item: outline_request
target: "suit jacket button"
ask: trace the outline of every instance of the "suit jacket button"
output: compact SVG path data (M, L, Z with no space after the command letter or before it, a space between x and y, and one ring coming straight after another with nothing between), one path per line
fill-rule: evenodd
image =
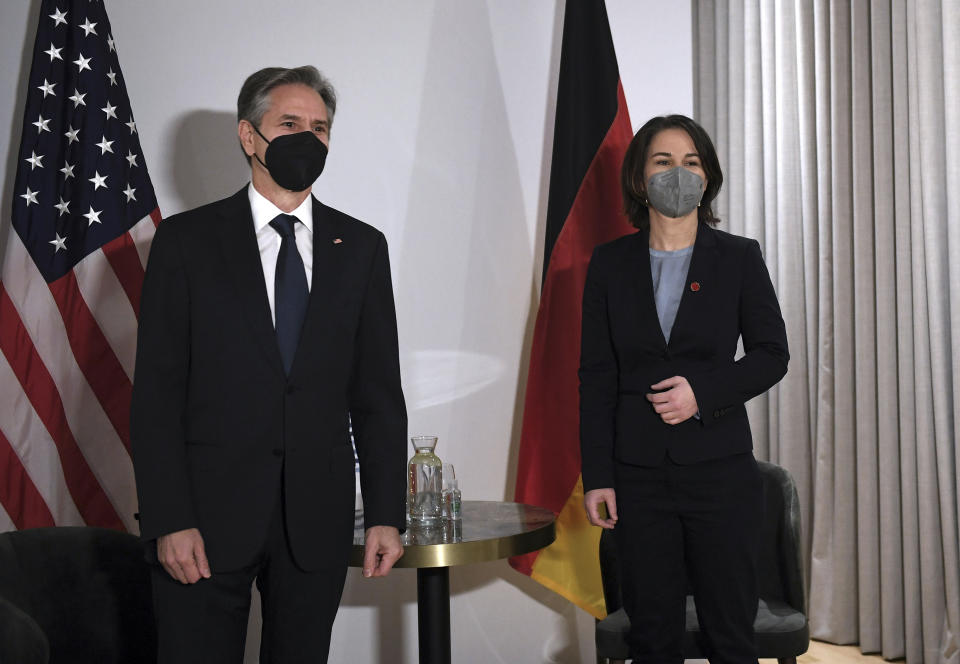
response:
M272 450L272 454L277 457L282 457L283 455L283 450L279 448L276 448Z
M720 409L716 409L713 414L714 418L717 419L721 417L722 415L722 413Z
M296 392L297 388L293 385L287 385L286 389L286 393L287 395L291 395Z

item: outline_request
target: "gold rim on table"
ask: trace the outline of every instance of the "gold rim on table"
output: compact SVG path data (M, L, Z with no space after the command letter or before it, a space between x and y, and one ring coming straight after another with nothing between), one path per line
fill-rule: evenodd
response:
M463 501L463 509L467 538L463 541L420 544L404 542L404 554L394 567L401 568L447 567L496 560L527 553L546 547L555 540L555 517L552 512L543 508L523 504L492 501ZM522 511L527 518L522 522L516 521L511 525L521 528L520 532L496 533L490 536L470 537L471 518L480 518L485 514L510 510ZM364 549L361 530L356 533L350 560L350 566L362 566Z

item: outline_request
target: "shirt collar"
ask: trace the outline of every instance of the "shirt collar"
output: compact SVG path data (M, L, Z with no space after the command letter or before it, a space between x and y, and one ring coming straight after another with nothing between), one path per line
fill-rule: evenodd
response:
M260 233L276 216L285 213L255 189L252 182L248 185L248 195L256 233ZM308 230L312 235L313 215L312 195L308 195L298 207L288 214L296 217Z

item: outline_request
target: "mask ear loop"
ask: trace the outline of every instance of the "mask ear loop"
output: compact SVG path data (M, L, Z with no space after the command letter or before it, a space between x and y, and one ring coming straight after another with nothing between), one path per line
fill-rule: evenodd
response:
M271 141L265 137L259 129L259 128L254 125L251 122L251 125L255 130L260 137L269 145L271 144Z
M269 146L272 142L265 137L256 125L253 125L253 123L250 123L257 133L267 144ZM255 150L254 156L257 160L263 167L269 171L269 169L262 159L260 159L258 155Z

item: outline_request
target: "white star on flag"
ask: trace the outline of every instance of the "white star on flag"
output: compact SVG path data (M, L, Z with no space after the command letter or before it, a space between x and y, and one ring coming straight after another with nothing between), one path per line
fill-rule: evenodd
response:
M50 18L54 20L54 27L58 26L61 22L66 25L66 20L67 12L61 12L58 7L55 11L55 14L49 15L49 19Z
M78 142L79 129L74 129L71 125L69 131L65 132L64 136L68 139L68 146L74 142Z
M107 41L108 47L110 52L115 52L115 43L113 37L112 39L112 35L108 35Z
M55 233L56 239L48 242L55 246L55 253L61 250L66 250L66 236L60 237L58 233Z
M106 107L101 109L106 115L106 119L108 120L111 118L118 119L115 112L117 107L110 104L109 99L106 106Z
M86 93L80 93L78 89L75 88L74 96L68 97L68 99L74 102L76 108L80 105L86 105L84 98L86 95Z
M51 42L50 49L43 52L48 55L49 55L51 63L55 59L63 60L63 59L60 53L64 48L56 48L54 44Z
M130 130L131 134L133 134L137 133L136 124L133 119L131 116L130 122L124 124L126 124Z
M37 155L32 150L31 157L23 160L31 164L31 171L38 167L43 168L42 159L44 155Z
M128 155L125 157L129 163L129 167L138 167L139 165L137 162L137 155L128 150Z
M128 187L123 192L127 197L127 202L130 202L131 200L136 201L134 194L137 189L133 188L128 184Z
M60 172L64 174L64 180L74 177L73 171L76 166L66 163L65 163L64 167L60 169Z
M48 126L51 119L45 119L40 115L37 122L31 123L38 128L38 133L47 132L51 131Z
M31 191L28 185L25 194L19 196L26 200L27 208L31 203L38 204L36 196L38 195L39 191Z
M106 184L107 176L101 176L98 171L95 171L95 176L87 180L94 184L94 192L101 187L108 188Z
M49 95L57 96L54 90L56 83L50 83L44 78L44 84L36 88L42 91L45 99Z
M58 216L62 216L64 214L69 214L69 201L64 201L61 195L59 204L53 206L60 211Z
M114 153L111 146L114 141L107 141L106 137L102 135L102 142L94 144L101 149L101 155L103 155L107 152Z
M82 54L83 53L79 53L79 59L72 62L78 66L78 74L82 72L84 69L92 71L92 69L89 64L92 60L92 58L84 58Z
M101 219L100 221L99 216L103 211L95 211L93 207L94 206L90 206L90 211L82 216L88 219L88 227L93 225L95 223L102 224Z
M113 73L112 66L108 71L107 76L110 81L111 86L116 86L117 84L116 79L116 75L117 75L114 71Z
M89 37L91 33L95 35L97 34L94 28L98 23L91 23L88 17L83 25L78 26L85 31L85 37Z

